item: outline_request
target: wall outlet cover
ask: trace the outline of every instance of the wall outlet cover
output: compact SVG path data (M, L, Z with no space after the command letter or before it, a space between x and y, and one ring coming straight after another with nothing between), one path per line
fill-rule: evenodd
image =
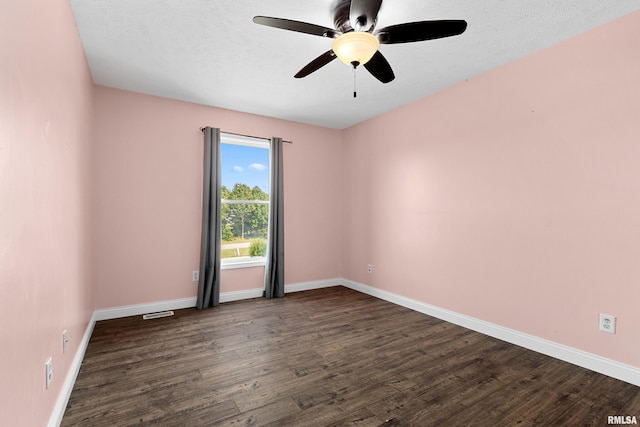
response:
M46 389L49 389L49 387L52 381L53 376L52 363L52 356L51 358L50 356L45 365L46 385Z
M616 317L612 315L600 314L599 329L600 331L608 333L615 334L616 326Z

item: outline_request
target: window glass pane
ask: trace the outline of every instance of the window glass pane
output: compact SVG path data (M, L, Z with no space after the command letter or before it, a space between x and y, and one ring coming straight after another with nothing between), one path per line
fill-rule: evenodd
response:
M254 260L258 257L266 256L268 229L269 203L269 149L268 143L263 143L264 147L260 147L225 143L223 138L221 146L221 159L222 197L221 214L222 246L221 257L224 262L237 262Z

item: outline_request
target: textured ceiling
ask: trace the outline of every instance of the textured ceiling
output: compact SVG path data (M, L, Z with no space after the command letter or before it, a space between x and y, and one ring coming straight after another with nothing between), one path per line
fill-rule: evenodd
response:
M465 19L468 23L467 31L459 36L410 44L381 45L380 49L394 69L396 80L383 85L360 66L357 71L357 98L353 98L353 71L337 59L304 79L294 79L293 75L310 61L331 48L331 39L255 25L251 19L257 15L279 17L333 27L331 11L335 0L298 1L292 0L70 0L94 81L98 85L338 129L342 129L440 90L639 9L639 0L521 0L457 0L384 0L378 19L377 28L405 22L442 19Z

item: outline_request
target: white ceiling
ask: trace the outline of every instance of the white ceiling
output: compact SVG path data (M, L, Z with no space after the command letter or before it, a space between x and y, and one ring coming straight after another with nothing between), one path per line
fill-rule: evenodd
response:
M357 71L357 98L353 99L353 72L337 59L304 79L294 79L293 75L310 61L331 48L331 39L257 25L251 21L256 14L302 21L333 28L331 11L335 0L70 0L94 81L99 85L337 129L342 129L529 54L639 9L639 0L428 0L384 0L378 19L377 28L405 22L444 19L465 19L468 23L467 31L460 36L409 44L381 45L380 49L394 69L396 80L383 85L360 66Z

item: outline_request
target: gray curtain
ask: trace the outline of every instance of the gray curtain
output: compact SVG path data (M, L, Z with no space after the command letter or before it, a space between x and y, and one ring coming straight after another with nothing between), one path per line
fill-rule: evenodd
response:
M281 138L275 137L271 139L271 168L272 174L270 188L270 204L269 245L267 253L267 260L265 270L265 297L268 298L284 297L284 216L283 177L283 154L282 152L283 142Z
M219 305L220 281L221 224L220 226L221 197L220 129L207 127L203 129L204 137L203 197L201 248L199 277L197 301L197 308L201 309Z

